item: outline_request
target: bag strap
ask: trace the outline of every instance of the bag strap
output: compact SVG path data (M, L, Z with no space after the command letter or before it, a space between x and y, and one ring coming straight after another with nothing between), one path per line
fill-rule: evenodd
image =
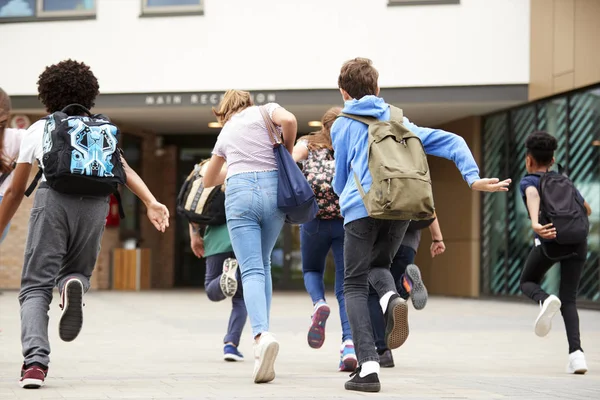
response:
M67 112L66 111L72 108L78 108L84 111L91 117L93 116L91 112L87 108L82 105L75 103L73 104L68 105L61 110L61 112L67 114Z
M16 167L16 161L14 161L10 164L9 168L9 172L5 173L0 176L0 187L4 182L8 177L9 177Z
M43 174L43 170L40 168L39 168L37 173L33 180L25 192L25 196L29 197L36 187Z
M120 193L118 189L116 189L113 194L115 197L117 201L119 212L120 218L124 220L125 216L124 210L122 205L122 201Z
M351 114L344 113L340 113L337 117L337 118L344 117L363 123L369 126L374 123L378 122L379 121L377 118L373 117L369 117Z
M283 137L279 132L264 106L260 106L259 108L267 129L271 143L275 146L283 144Z

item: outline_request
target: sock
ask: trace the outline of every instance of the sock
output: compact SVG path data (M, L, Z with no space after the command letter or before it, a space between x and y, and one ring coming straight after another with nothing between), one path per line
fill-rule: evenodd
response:
M380 370L380 366L378 362L374 361L367 361L361 365L361 370L359 375L360 377L364 377L370 374L374 373L379 374Z
M380 302L381 307L383 311L383 313L385 313L387 309L389 301L394 294L396 294L392 291L389 291L381 297Z

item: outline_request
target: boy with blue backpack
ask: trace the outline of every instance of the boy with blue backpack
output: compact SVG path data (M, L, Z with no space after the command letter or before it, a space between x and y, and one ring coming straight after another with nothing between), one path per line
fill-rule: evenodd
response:
M589 222L588 217L591 213L591 208L559 165L559 172L549 171L554 162L554 152L557 148L557 139L546 132L534 132L526 139L526 169L528 173L520 182L521 195L528 211L534 233L534 245L526 261L521 279L521 289L526 296L539 303L540 311L534 326L535 335L542 337L549 333L554 315L560 310L564 321L569 347L569 359L566 372L574 374L586 374L587 366L580 340L579 319L576 302L580 279L587 256L587 239L589 232ZM560 285L558 297L547 293L541 288L541 281L548 270L557 262L560 262Z
M138 175L128 165L118 147L119 130L106 116L89 113L99 92L97 79L86 64L68 60L45 68L38 81L39 98L51 115L33 124L24 135L12 182L0 207L0 232L4 229L18 208L24 196L32 192L38 180L42 181L37 190L31 214L19 298L21 309L21 333L24 361L21 371L20 385L24 388L35 389L43 386L48 371L50 348L48 337L48 313L55 285L60 291L62 313L59 324L59 337L65 341L72 341L79 335L83 322L83 295L89 289L91 277L99 252L109 206L109 195L114 194L118 198L118 184L126 185L146 204L148 217L157 230L163 233L169 225L169 213L166 207L158 202ZM37 159L40 171L27 191L26 185L33 164Z
M338 80L338 85L346 106L332 127L331 133L336 164L333 186L340 199L340 206L345 225L344 259L345 265L344 291L346 307L359 364L358 368L344 386L348 390L379 392L381 387L378 376L380 365L373 335L368 305L369 284L377 291L380 304L386 320L385 340L390 350L402 346L408 335L406 301L399 296L390 266L401 244L410 220L430 220L435 213L426 153L453 160L472 190L495 192L508 190L510 180L480 179L478 167L464 139L457 135L440 130L418 127L405 118L401 109L389 105L379 96L378 73L369 59L357 58L343 64Z

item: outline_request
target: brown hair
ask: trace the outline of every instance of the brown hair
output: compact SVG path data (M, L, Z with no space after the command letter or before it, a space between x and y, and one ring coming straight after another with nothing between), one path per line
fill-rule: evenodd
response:
M373 66L371 60L366 58L356 58L343 63L338 80L338 86L349 94L353 98L358 100L367 95L377 95L379 73Z
M8 126L10 113L11 109L11 102L10 98L6 92L0 87L0 173L4 174L10 172L10 163L12 162L4 153L4 138L5 130Z
M313 150L324 149L332 150L332 141L330 132L331 128L337 117L342 111L342 108L338 107L331 107L323 116L321 122L322 122L322 126L320 130L309 135L302 139L307 140L309 150Z
M219 105L218 110L213 107L212 111L221 125L225 125L233 115L249 107L254 105L250 93L246 91L236 90L231 89L226 91Z

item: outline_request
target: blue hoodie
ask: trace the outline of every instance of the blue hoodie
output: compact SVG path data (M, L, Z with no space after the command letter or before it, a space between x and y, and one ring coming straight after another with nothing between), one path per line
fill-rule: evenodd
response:
M362 123L348 118L340 117L334 123L331 129L331 134L335 160L335 175L333 181L333 188L340 198L341 213L345 220L345 224L369 216L356 186L353 173L356 172L365 191L368 192L372 183L372 178L368 168L368 126ZM470 185L480 179L478 167L471 152L464 139L457 135L442 130L418 127L404 117L403 121L404 125L421 139L427 154L449 159L454 162L465 180ZM370 95L357 100L353 99L345 102L344 113L366 116L375 117L381 120L389 120L390 116L389 105L380 97Z

